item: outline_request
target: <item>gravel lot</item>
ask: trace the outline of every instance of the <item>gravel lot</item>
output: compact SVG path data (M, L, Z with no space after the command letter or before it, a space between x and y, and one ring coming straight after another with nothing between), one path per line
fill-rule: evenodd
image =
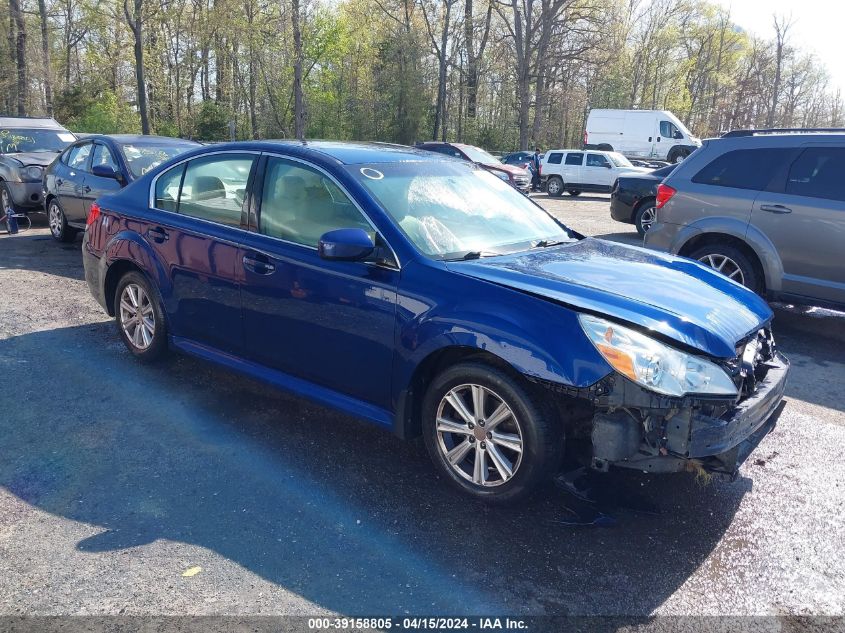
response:
M470 502L439 483L420 443L405 444L379 430L200 361L178 355L155 367L140 366L128 355L83 281L79 244L58 245L42 227L16 237L0 236L0 461L0 614L434 614L609 615L694 614L780 615L845 614L845 459L845 315L817 310L777 309L776 336L794 366L778 425L746 463L737 482L701 484L688 475L658 477L624 474L611 481L628 495L635 492L658 507L657 515L618 507L614 528L567 527L569 498L553 486L527 505L501 511ZM539 200L578 231L637 244L634 228L610 221L607 196L582 196L577 199ZM182 574L194 566L202 569L190 578Z

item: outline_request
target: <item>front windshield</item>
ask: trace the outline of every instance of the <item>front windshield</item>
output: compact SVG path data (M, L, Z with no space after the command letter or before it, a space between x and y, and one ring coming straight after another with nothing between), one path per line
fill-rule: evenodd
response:
M502 163L493 156L480 148L473 146L461 146L462 151L469 157L469 159L477 163L492 165L497 165Z
M72 134L58 130L15 128L9 129L3 128L0 132L0 154L32 152L60 152L77 138Z
M140 177L160 164L196 146L189 144L158 144L144 143L142 144L123 144L121 148L127 165L134 177Z
M616 167L633 167L633 164L623 155L617 152L609 152L607 155Z
M438 162L431 161L348 166L349 172L370 191L413 243L426 255L441 259L460 258L474 252L481 256L518 252L538 245L572 240L564 227L543 210L502 180L484 170L466 163Z

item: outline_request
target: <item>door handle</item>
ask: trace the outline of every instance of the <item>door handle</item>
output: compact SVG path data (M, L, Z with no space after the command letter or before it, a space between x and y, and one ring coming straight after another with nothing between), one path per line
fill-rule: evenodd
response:
M156 243L161 243L166 242L169 238L168 233L159 227L147 229L146 235Z
M650 136L648 138L648 142L652 142L652 138L654 137Z
M777 204L762 204L759 208L763 211L769 212L777 214L787 214L792 212L792 209L783 205Z
M661 137L659 135L656 139L657 142L660 142L661 141Z
M259 275L271 275L275 270L275 266L266 256L259 254L255 254L253 255L245 255L242 259L244 267L248 270Z

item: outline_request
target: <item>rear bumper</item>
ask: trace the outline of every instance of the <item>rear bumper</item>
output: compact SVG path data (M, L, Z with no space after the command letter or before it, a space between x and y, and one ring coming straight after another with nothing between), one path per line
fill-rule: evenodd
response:
M17 182L7 181L6 183L16 209L20 211L42 211L44 206L43 203L43 188L41 182Z
M685 242L694 235L698 233L698 231L683 225L661 222L660 218L661 214L659 209L657 212L657 221L649 228L644 237L644 246L656 250L676 254L678 253Z
M106 312L108 312L108 308L104 293L104 287L102 281L105 275L105 263L100 257L93 253L88 242L88 235L87 230L83 237L82 249L81 249L86 282L92 295Z

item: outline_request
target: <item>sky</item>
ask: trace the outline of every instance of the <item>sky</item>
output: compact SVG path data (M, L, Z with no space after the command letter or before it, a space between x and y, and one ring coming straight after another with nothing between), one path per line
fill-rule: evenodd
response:
M766 38L774 37L772 14L792 16L794 23L790 31L790 42L803 50L814 51L819 59L827 69L833 87L841 88L845 93L845 32L842 27L845 22L845 3L841 0L802 0L798 3L794 0L712 0L731 10L732 21L747 31Z

